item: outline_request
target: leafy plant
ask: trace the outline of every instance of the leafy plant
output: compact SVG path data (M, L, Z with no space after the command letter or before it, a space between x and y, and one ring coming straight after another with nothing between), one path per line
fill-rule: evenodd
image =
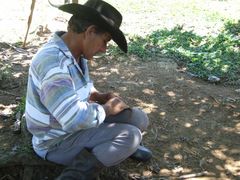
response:
M234 36L238 36L239 38L240 34L240 20L236 21L238 22L231 21L227 21L225 24L225 30L228 34L232 34Z
M23 43L22 41L18 41L14 43L13 42L13 46L18 47L22 47Z
M214 75L219 77L225 81L238 79L240 76L240 21L237 22L237 23L229 21L225 23L225 27L216 37L210 36L200 36L191 31L185 31L182 26L177 26L171 30L165 29L160 30L152 32L151 34L144 37L138 36L134 36L129 38L130 40L128 44L129 48L129 54L133 54L139 57L144 60L148 57L156 57L158 54L173 58L177 61L181 61L187 68L190 72L196 75L201 78L206 79L211 75Z
M15 113L15 114L20 111L21 115L23 115L25 111L25 105L26 97L24 96L22 97L21 98L21 99L19 103L16 108Z
M0 87L2 82L3 84L4 80L10 79L9 78L9 77L11 74L11 69L9 64L4 64L6 63L1 62L1 58L0 61Z

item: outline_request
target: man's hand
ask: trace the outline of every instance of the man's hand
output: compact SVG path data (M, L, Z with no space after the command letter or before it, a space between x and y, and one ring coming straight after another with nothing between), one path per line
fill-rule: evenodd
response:
M117 114L125 109L129 108L129 106L125 103L123 102L121 98L117 97L114 97L110 99L103 105L103 107L106 113L106 116L112 115L116 115Z
M115 97L119 97L117 95L111 92L107 93L100 93L96 91L92 93L91 92L90 98L90 102L96 102L100 104L104 104L108 102L107 101Z
M118 95L112 92L108 92L110 93L105 93L105 103L104 104L109 100L113 98L118 97L120 98Z

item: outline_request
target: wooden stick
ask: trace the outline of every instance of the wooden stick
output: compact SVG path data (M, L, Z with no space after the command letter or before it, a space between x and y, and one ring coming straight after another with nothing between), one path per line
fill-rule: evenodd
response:
M17 95L3 90L0 90L0 93L9 95L13 96L18 97Z
M178 178L179 179L184 179L198 177L203 176L208 174L208 172L206 171L204 171L202 172L189 174L183 175Z
M77 3L78 5L78 0L72 0L72 3Z
M32 20L33 13L35 5L36 0L32 0L31 9L30 14L28 20L28 25L26 34L24 40L22 47L25 48L28 34Z

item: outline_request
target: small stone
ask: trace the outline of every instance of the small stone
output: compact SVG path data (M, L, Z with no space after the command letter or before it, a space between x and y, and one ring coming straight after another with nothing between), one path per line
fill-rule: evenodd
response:
M236 89L235 92L240 93L240 89Z
M192 77L193 78L197 77L199 76L190 72L186 72L188 76Z
M15 100L17 101L21 101L21 97L16 97Z
M220 80L220 78L216 76L209 76L208 78L208 82L209 81L213 83L221 81Z
M20 134L21 132L21 121L20 120L16 120L12 126L10 127L13 133L16 134Z

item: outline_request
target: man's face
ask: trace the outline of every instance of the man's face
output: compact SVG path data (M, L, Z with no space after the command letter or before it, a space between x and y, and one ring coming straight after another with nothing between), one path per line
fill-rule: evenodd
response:
M107 44L111 39L111 35L108 33L107 32L103 33L96 33L95 29L93 28L86 32L85 37L83 50L83 54L86 59L92 59L94 55L96 55L98 53L104 53L106 52Z

